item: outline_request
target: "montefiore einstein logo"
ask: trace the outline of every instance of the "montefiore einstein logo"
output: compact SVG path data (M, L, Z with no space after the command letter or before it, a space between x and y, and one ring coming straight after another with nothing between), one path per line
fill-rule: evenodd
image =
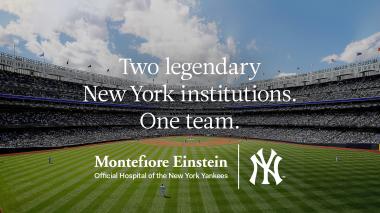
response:
M270 184L268 179L269 177L269 173L274 178L276 185L280 184L282 182L282 178L280 176L278 168L279 164L279 163L282 159L282 157L278 156L276 152L272 149L271 148L271 153L269 158L266 162L263 153L263 149L260 149L257 153L251 156L251 160L254 166L254 169L252 175L250 179L250 182L254 185L256 184L256 180L258 171L258 166L260 166L263 170L263 179L262 184ZM273 170L270 169L270 168L273 162Z

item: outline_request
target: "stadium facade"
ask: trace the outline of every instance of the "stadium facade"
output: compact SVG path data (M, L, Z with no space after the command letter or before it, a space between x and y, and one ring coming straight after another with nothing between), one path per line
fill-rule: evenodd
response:
M252 138L311 144L327 144L343 146L362 146L368 148L377 148L380 141L380 64L377 58L303 74L241 84L235 88L243 88L255 84L258 89L290 90L296 102L288 103L196 103L188 104L180 102L172 103L135 103L129 98L120 103L104 102L84 102L83 85L97 86L106 89L127 89L132 85L143 85L150 89L159 85L130 81L119 78L71 69L4 53L0 53L0 150L19 150L27 148L41 148L60 147L125 139L173 135L207 135ZM186 116L186 115L215 117L220 116L231 116L240 128L224 130L208 129L182 129L144 130L140 125L140 116L148 111L161 116ZM170 89L179 89L180 85L169 85ZM194 86L193 89L203 89L208 87Z

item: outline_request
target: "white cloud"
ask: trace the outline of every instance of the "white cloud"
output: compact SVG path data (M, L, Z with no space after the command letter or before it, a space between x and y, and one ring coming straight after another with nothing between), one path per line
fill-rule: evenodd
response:
M325 62L331 63L331 59L332 59L349 63L359 60L367 59L375 57L379 55L378 48L380 48L380 32L378 32L368 37L361 40L355 41L352 42L347 45L342 53L338 54L332 54L325 57L320 61ZM363 54L358 57L357 55L358 51L359 52Z
M332 55L327 56L321 59L323 60L320 61L324 62L329 63L329 64L334 62L338 60L339 58L340 57L336 54L332 54Z
M236 54L237 52L236 42L235 41L233 37L228 37L226 41L227 49L227 54L232 55L232 56Z
M92 64L94 71L104 74L106 69L110 68L112 72L110 74L116 76L120 76L120 71L116 71L122 67L118 63L119 56L111 53L108 48L108 32L106 22L107 18L111 18L107 14L118 14L117 11L111 12L106 9L107 8L102 1L94 1L91 5L89 1L81 1L69 0L65 1L53 0L48 1L42 0L27 1L17 0L4 0L0 2L1 9L18 16L17 20L11 22L0 31L0 41L15 36L25 41L25 48L36 55L45 52L45 58L53 63L61 65L66 65L66 60L70 60L69 66L82 69L86 68L88 64ZM72 42L61 43L59 37L63 32L76 40Z
M4 27L0 27L0 45L9 45L11 37L18 37L25 41L28 50L37 55L44 51L47 59L57 64L65 64L66 60L70 58L70 66L80 68L93 63L93 71L103 74L108 67L112 70L108 74L120 76L122 72L122 66L118 61L119 55L111 52L112 46L109 40L109 32L107 26L107 20L123 22L118 29L121 33L130 34L143 38L145 41L135 47L140 53L147 54L162 59L169 57L176 62L218 62L223 56L229 58L236 53L236 45L234 39L229 37L224 41L220 40L218 25L214 22L209 22L189 12L198 5L197 1L191 0L152 0L113 0L109 1L97 0L35 0L31 1L15 0L1 0L0 5L1 9L18 16L18 20L13 21ZM64 33L73 38L73 41L62 44L59 39L60 33ZM210 84L210 79L203 78L194 79L200 84ZM157 81L166 82L166 76L157 76ZM211 80L219 81L220 78Z
M246 48L249 50L253 50L257 51L258 50L257 41L254 39L253 39L247 44Z
M218 28L215 22L206 22L200 17L190 15L191 7L178 1L171 0L165 1L146 1L141 3L129 2L127 9L124 13L125 21L120 30L121 32L135 35L145 39L146 41L136 48L140 53L149 54L154 56L162 60L166 57L170 57L173 62L219 62L223 56L229 58L236 53L236 45L234 39L229 37L223 42L220 41L218 34ZM193 82L199 84L209 84L221 80L221 77L213 78L195 77ZM155 78L159 81L165 81L170 76L164 75L160 75ZM178 82L178 78L170 79Z

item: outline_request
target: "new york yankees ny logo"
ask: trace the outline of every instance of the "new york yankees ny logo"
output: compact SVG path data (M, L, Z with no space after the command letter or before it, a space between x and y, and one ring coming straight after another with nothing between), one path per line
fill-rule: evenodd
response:
M282 159L282 157L278 156L276 152L272 149L271 150L270 158L269 158L267 162L265 160L263 154L263 149L260 149L257 153L251 156L251 158L250 158L254 165L254 169L252 175L250 179L250 182L255 185L258 171L258 165L262 167L263 171L263 179L262 184L270 184L268 180L269 174L271 174L275 181L276 185L277 185L282 182L282 178L280 177L278 169L279 163ZM273 170L269 169L272 163L274 159ZM259 159L257 157L258 155Z

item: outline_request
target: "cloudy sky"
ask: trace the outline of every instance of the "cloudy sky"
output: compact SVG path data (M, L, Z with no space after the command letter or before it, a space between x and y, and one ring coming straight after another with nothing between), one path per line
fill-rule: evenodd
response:
M352 0L290 1L266 1L174 0L57 0L0 0L0 51L13 52L14 43L18 54L40 60L39 55L44 52L46 61L65 66L68 59L70 67L87 70L87 64L92 64L91 72L95 72L117 76L122 72L118 57L129 57L140 62L161 62L166 56L180 62L216 62L226 55L232 62L262 62L262 73L258 75L258 79L275 77L280 69L283 74L306 72L330 66L331 59L337 60L336 65L378 56L380 44L380 1L373 0L359 1ZM196 79L201 83L208 83L202 79ZM356 52L363 52L358 58ZM135 80L147 80L136 77Z

